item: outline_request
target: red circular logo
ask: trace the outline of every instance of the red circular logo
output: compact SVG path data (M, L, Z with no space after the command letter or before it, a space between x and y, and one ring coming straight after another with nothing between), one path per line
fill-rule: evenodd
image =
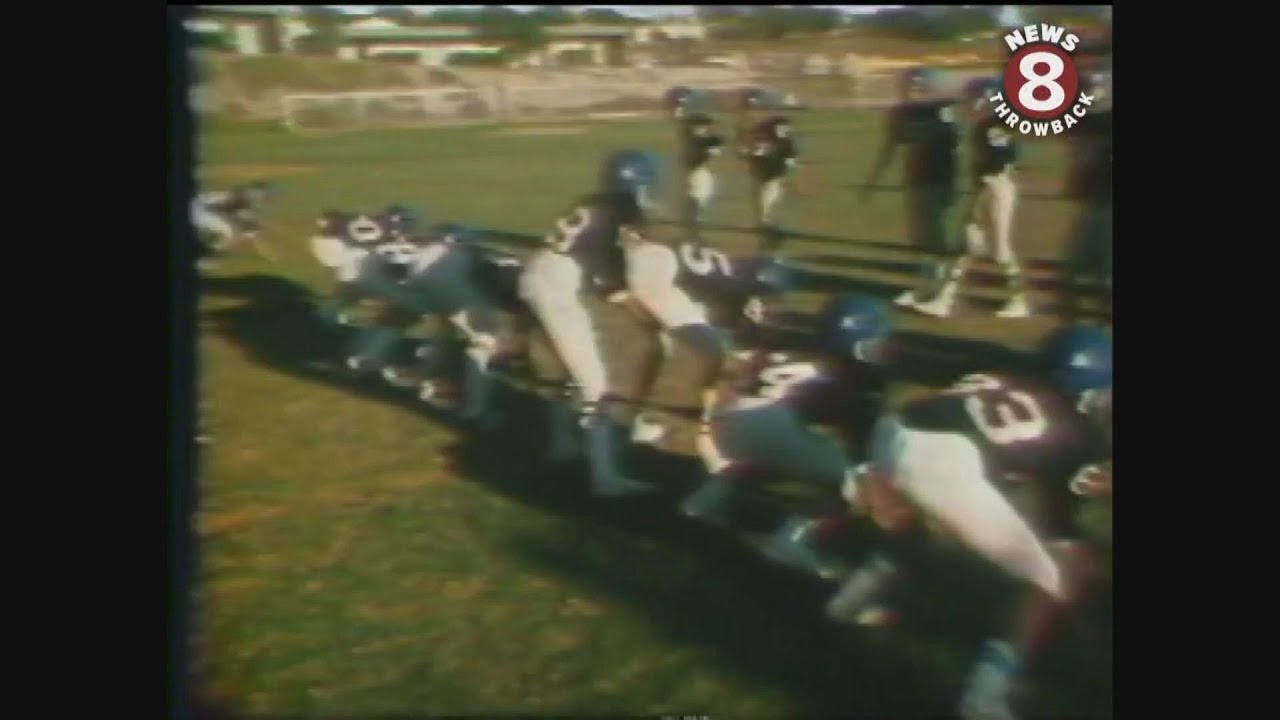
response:
M1034 43L1020 48L1011 58L1006 67L1004 78L1004 95L1007 102L1020 116L1033 120L1047 120L1059 117L1078 99L1079 77L1073 58L1058 46L1048 43Z

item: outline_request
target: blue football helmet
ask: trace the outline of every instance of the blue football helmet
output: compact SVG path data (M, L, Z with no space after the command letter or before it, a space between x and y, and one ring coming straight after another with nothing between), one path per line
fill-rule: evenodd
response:
M765 256L752 262L751 266L753 278L762 293L772 295L781 295L791 291L794 286L794 274L791 268L779 259L771 256Z
M783 94L774 90L753 87L742 90L739 99L740 110L780 110L788 108L792 105Z
M705 93L682 86L677 86L668 91L665 99L668 111L673 117L680 118L696 113L708 111L709 107L708 98Z
M659 187L661 172L661 160L656 154L648 151L635 149L626 149L613 152L606 158L603 166L602 189L606 191L623 191L638 195L643 194L652 197Z
M918 67L906 71L903 76L902 85L903 94L909 96L916 94L932 94L940 86L940 77L938 72L932 68Z
M845 294L834 297L823 310L820 316L820 331L828 348L839 353L849 353L858 359L867 362L877 362L876 351L888 337L891 331L891 323L885 304L877 298L860 294Z
M416 229L421 221L421 217L416 210L401 203L394 203L389 205L382 211L382 215L395 233L402 234L410 232Z
M1096 327L1079 325L1061 329L1050 336L1045 344L1044 352L1048 371L1059 387L1074 398L1088 391L1106 389L1112 385L1112 340L1107 333Z

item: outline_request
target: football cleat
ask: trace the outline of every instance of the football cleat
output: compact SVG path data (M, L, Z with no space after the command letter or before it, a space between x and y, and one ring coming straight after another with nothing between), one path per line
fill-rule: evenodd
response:
M1013 297L995 313L997 317L1006 318L1025 318L1031 316L1031 310L1027 302L1025 295L1019 294Z
M786 521L764 546L763 552L766 557L773 561L817 576L823 579L836 579L845 574L848 570L840 560L813 546L812 521L802 518L791 518Z

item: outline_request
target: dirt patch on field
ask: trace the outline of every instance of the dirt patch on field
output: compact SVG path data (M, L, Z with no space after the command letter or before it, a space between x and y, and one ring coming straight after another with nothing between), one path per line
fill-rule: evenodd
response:
M213 180L228 181L265 179L309 173L315 170L314 166L306 165L237 164L232 165L219 165L202 168L202 175Z
M513 136L554 136L577 135L583 134L587 132L587 128L578 126L548 126L544 127L535 127L517 128L498 131L498 134Z

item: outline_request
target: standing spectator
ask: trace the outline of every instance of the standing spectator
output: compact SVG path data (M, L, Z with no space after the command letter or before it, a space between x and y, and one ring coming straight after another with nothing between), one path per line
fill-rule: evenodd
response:
M926 69L913 69L905 74L902 81L900 102L890 111L880 152L860 197L864 200L871 194L898 146L906 146L904 181L906 187L908 236L913 247L932 255L945 257L953 254L947 226L947 214L954 201L959 137L955 122L954 100L939 95L935 73ZM926 265L928 292L936 291L946 272L945 262L935 261ZM920 302L923 289L905 291L894 300L899 306L912 306Z
M1069 135L1075 161L1069 176L1067 194L1078 204L1078 214L1069 249L1066 267L1066 315L1071 319L1079 312L1081 296L1087 292L1086 283L1100 279L1106 283L1104 297L1109 307L1112 285L1112 237L1113 227L1112 158L1112 106L1109 87L1105 76L1099 73L1090 73L1082 76L1082 92L1093 95L1093 105Z
M718 132L714 120L702 111L707 102L704 94L678 86L669 91L667 101L670 113L677 126L682 197L681 218L689 240L701 241L701 225L708 205L715 193L716 183L710 168L711 162L722 150L724 141Z
M751 185L750 200L754 224L761 238L761 252L777 253L786 236L777 224L777 211L784 194L784 182L798 163L798 150L790 120L782 115L766 115L768 111L783 108L788 104L775 93L752 88L745 91L740 100L737 134L738 152L746 162Z
M968 135L973 199L964 229L967 254L960 254L948 267L941 289L932 300L912 306L918 311L937 317L948 317L953 309L956 295L972 256L992 256L1002 269L1012 295L1008 302L996 313L998 317L1016 318L1027 317L1030 313L1021 271L1012 243L1012 229L1017 193L1013 172L1018 155L1018 143L1002 119L994 113L990 98L1000 91L1000 82L994 79L979 79L969 85L964 96L970 110Z

